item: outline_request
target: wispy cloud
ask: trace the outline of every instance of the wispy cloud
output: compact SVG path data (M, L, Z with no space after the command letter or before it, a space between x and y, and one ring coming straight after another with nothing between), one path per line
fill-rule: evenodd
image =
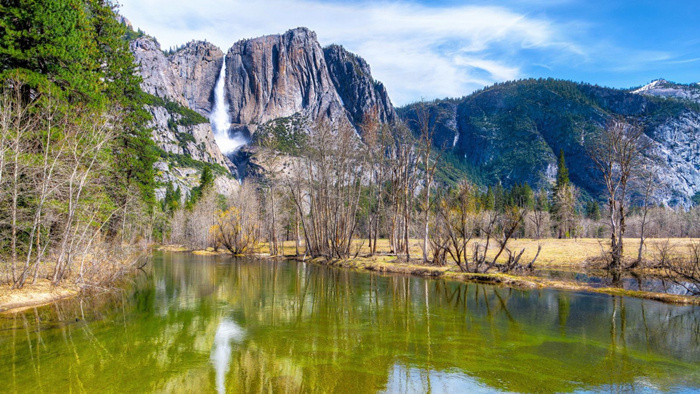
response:
M385 83L394 102L400 105L422 98L461 96L483 85L524 76L523 69L530 59L522 54L537 52L536 63L546 64L574 57L583 62L588 55L584 46L569 37L570 26L540 17L531 16L508 8L483 5L426 6L415 3L377 2L325 3L319 0L238 0L230 1L200 0L123 0L122 13L137 26L156 36L165 48L196 39L206 39L225 49L240 39L283 32L293 27L304 26L316 31L322 44L338 43L365 58L370 63L375 78Z

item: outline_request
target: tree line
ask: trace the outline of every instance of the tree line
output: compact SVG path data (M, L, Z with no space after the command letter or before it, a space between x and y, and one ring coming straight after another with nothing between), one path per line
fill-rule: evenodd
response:
M311 130L293 144L294 156L280 154L288 163L286 173L269 173L265 179L248 179L237 196L217 200L211 197L207 200L209 215L196 210L176 213L173 230L174 240L184 244L193 239L192 232L202 234L196 247L225 247L235 254L256 251L255 242L266 241L272 254L282 254L281 241L294 240L296 254L329 259L353 258L361 252L376 255L379 239L389 240L389 253L403 260L435 264L455 263L463 270L473 272L507 272L532 270L536 261L522 261L524 250L512 250L509 241L515 238L549 238L610 237L610 247L604 257L608 269L617 271L634 268L641 263L645 237L673 236L698 237L699 210L675 210L655 204L648 171L651 165L642 154L646 150L640 129L615 119L590 143L591 156L600 168L601 183L611 183L604 190L615 194L600 196L608 201L602 204L596 199L585 200L570 180L564 152L559 152L556 180L551 188L535 190L527 184L516 184L508 188L498 184L484 188L466 179L453 186L435 183L434 175L441 158L433 147L430 124L426 121L421 124L417 135L401 124L379 124L368 117L361 127L360 135L351 127L322 121L307 127ZM630 235L642 239L640 248L623 264L623 241ZM618 151L603 153L601 149L622 149L611 142L615 138L627 140L627 151L620 157ZM189 222L189 233L177 230ZM659 224L670 221L675 225L665 228ZM199 222L209 216L208 226Z
M3 33L0 37L0 254L6 263L1 267L0 280L20 287L42 275L57 284L69 277L86 285L115 279L130 255L122 245L131 245L149 238L152 232L150 220L155 202L153 172L155 149L145 122L150 118L144 108L145 99L126 37L126 29L116 19L112 4L104 0L68 0L64 1L3 1L0 23Z

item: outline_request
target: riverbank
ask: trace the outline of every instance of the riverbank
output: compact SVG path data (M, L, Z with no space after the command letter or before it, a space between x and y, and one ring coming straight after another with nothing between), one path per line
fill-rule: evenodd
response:
M529 275L515 275L499 273L473 273L461 272L450 266L442 267L404 263L384 258L390 256L377 256L369 258L365 257L346 260L328 260L321 258L305 260L311 263L336 267L345 269L362 270L391 274L397 274L410 275L466 282L471 282L498 285L522 289L542 289L546 288L565 291L598 293L616 296L626 296L652 300L681 305L700 305L700 297L643 291L628 290L614 287L595 287L585 284L566 281L560 281Z
M9 280L5 283L0 284L0 314L15 313L31 308L39 307L79 295L84 292L107 292L122 288L122 282L130 277L130 273L135 271L142 265L138 263L144 255L148 253L148 249L137 247L124 247L121 252L102 255L94 255L92 261L85 263L82 277L75 272L69 273L59 284L54 284L49 280L54 266L53 262L45 261L38 269L37 282L28 281L19 289L13 288ZM176 251L190 251L182 248Z
M77 296L79 293L78 285L66 284L55 286L47 279L40 279L35 283L26 285L20 289L12 289L10 284L4 285L0 287L0 313L16 313L30 308L43 306L61 300Z
M647 291L629 290L617 287L595 287L585 283L545 278L540 276L493 273L482 274L461 272L454 263L441 267L422 264L418 259L408 263L401 261L394 255L389 254L390 246L388 240L383 239L378 242L376 255L368 257L369 251L366 243L358 246L359 250L358 257L345 260L327 260L322 258L310 259L297 256L295 242L287 241L282 246L282 257L346 269L364 270L389 274L401 274L498 285L524 289L549 288L563 291L586 292L641 298L682 305L700 305L700 297ZM522 260L527 261L533 259L539 245L543 247L535 265L538 270L559 270L578 273L588 272L596 264L596 260L600 257L607 241L603 239L518 239L509 244L513 250L525 249ZM643 255L644 259L653 260L658 249L668 241L679 253L697 239L647 239ZM192 251L179 245L168 245L159 248L164 251L179 252L186 251L202 255L229 254L224 250L215 251L212 249ZM420 240L411 240L411 254L416 257L421 255ZM270 258L268 246L263 243L256 257ZM627 239L626 243L628 250L638 250L638 239ZM652 270L642 268L634 271L643 276L656 273ZM299 250L303 256L303 247Z

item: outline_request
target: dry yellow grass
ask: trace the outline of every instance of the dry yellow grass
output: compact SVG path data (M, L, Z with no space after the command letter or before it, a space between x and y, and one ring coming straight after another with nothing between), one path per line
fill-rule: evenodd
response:
M28 308L35 307L51 303L58 300L74 296L78 294L79 290L77 286L64 284L65 285L53 286L49 280L45 279L40 279L35 283L26 285L21 289L12 289L10 285L6 285L0 286L0 313L11 312L17 312Z
M539 244L542 248L536 264L537 267L542 268L572 269L581 268L587 261L601 256L609 243L609 239L594 239L590 238L576 239L560 239L549 238L540 240L530 239L514 239L509 244L509 248L513 251L519 251L524 248L523 261L528 262L535 256ZM672 245L677 253L683 253L692 242L700 242L700 239L676 238L670 240L664 239L646 239L643 255L646 260L654 260L659 247L667 241ZM626 255L631 258L636 258L639 245L639 239L625 239L625 245ZM413 238L410 242L410 251L413 257L422 257L421 240ZM390 252L390 245L388 239L382 239L378 241L377 253L385 254ZM293 241L285 241L283 248L283 254L288 256L295 255L295 246ZM369 251L367 240L359 240L355 242L356 247L360 247L360 255L367 255ZM268 244L261 244L260 253L269 253ZM490 257L497 252L495 242L491 247ZM303 243L300 250L303 255Z

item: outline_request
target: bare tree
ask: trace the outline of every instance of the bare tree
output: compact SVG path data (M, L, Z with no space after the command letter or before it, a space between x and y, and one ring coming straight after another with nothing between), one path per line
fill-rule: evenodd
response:
M606 189L608 202L608 218L610 229L610 262L607 268L614 271L621 271L624 252L623 244L626 227L625 219L627 214L628 186L636 171L644 160L642 153L646 146L645 136L641 127L635 124L628 123L616 117L610 121L598 138L589 148L589 155L600 172Z
M635 188L639 194L638 198L641 211L641 219L639 235L640 242L636 261L628 268L636 268L642 261L642 256L646 239L646 229L650 208L654 205L653 195L659 184L656 168L652 163L643 163L640 170L640 175L634 184Z
M535 229L535 238L539 239L545 236L549 236L549 228L548 230L549 222L549 208L547 195L545 191L539 190L535 195L535 204L533 212L528 217ZM546 229L548 233L544 233Z
M313 256L322 256L328 258L346 258L350 256L352 244L357 228L357 217L362 187L362 176L365 164L360 147L360 141L354 130L348 125L343 124L335 126L324 120L316 124L308 142L304 156L294 171L294 175L287 181L288 189L296 207L304 234L307 253Z
M438 160L432 157L432 150L434 134L434 127L431 123L429 111L425 103L420 103L416 108L416 117L415 121L420 132L419 140L421 152L421 161L423 165L424 177L423 187L424 191L423 212L424 216L423 221L423 262L427 263L429 259L428 255L429 239L430 209L431 211L430 196L433 179Z

